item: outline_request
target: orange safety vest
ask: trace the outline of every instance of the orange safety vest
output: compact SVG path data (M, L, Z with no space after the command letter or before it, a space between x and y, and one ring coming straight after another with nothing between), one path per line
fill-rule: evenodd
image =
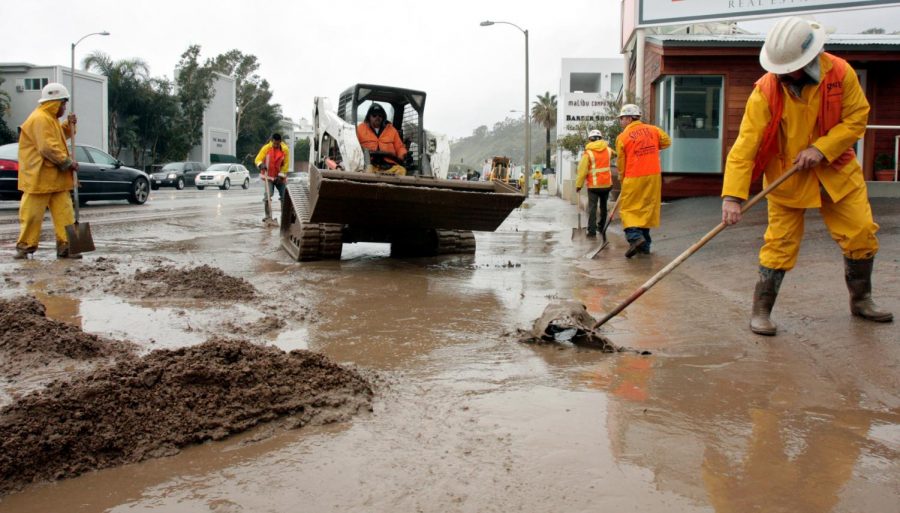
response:
M265 157L266 175L270 178L276 178L279 174L283 165L285 157L285 154L280 145L277 147L273 145L267 152Z
M646 124L633 122L624 129L620 136L625 138L624 148L626 160L626 169L622 170L623 178L629 178L661 174L661 168L659 153L660 140L659 132L654 126Z
M402 160L407 151L401 140L397 131L390 122L386 124L378 136L367 123L361 123L357 128L357 137L362 147L371 151L382 151L392 153ZM385 160L398 164L394 159L385 158Z
M612 180L610 168L610 157L611 153L608 147L604 151L592 150L586 150L590 161L590 169L587 176L587 188L609 188L612 184Z
M763 134L754 165L752 181L757 180L775 155L780 155L782 159L779 136L779 130L784 108L783 88L774 73L768 73L757 81L756 85L767 100L770 108L771 119ZM843 80L850 66L845 60L825 52L824 55L831 60L833 66L825 75L819 85L819 93L822 97L817 121L820 138L841 121L843 93ZM849 148L830 164L835 169L840 169L856 156L853 149ZM782 166L787 167L783 161Z

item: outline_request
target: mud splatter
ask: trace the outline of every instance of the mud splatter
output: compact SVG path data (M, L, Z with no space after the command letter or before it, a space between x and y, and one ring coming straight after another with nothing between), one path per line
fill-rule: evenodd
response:
M284 328L287 324L285 320L278 316L272 315L267 315L252 322L240 325L230 321L225 324L226 330L233 334L244 335L248 335L258 337L275 334Z
M244 279L230 276L219 269L205 264L192 268L176 268L172 266L162 266L146 271L140 270L136 271L133 280L121 280L113 284L108 291L127 296L145 298L159 297L174 298L192 298L214 300L247 300L257 298L256 288Z
M372 388L366 379L318 354L300 350L287 353L273 347L259 346L246 341L213 340L191 348L155 351L143 357L125 359L69 381L55 381L42 392L31 394L0 411L0 494L32 482L72 477L87 471L174 454L183 446L210 440L218 440L264 422L284 417L291 427L342 420L361 410L371 410Z

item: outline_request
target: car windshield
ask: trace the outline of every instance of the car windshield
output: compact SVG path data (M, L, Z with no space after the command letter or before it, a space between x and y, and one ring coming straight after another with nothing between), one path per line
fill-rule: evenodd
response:
M183 163L170 163L163 166L162 171L166 171L168 170L173 171L182 170L184 165Z
M12 159L17 160L18 156L18 145L19 144L15 143L0 146L0 158L7 159Z
M229 168L229 164L213 164L206 170L209 171L227 171Z

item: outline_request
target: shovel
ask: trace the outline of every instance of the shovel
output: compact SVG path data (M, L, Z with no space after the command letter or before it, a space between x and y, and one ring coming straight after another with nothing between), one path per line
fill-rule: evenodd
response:
M591 259L595 258L599 253L609 245L606 235L606 231L613 220L618 210L620 202L618 197L601 231L602 242L599 247L588 252L585 256L586 258Z
M65 226L64 228L67 236L69 248L69 255L75 255L87 252L95 251L95 247L89 223L79 223L80 216L79 183L77 175L77 170L73 169L72 174L73 178L74 220L74 224ZM77 166L75 141L76 137L76 127L71 125L70 129L71 137L71 155ZM70 100L73 115L75 106L74 85L74 65L72 71L72 88Z
M274 219L271 214L272 210L272 206L270 194L270 188L268 182L269 178L268 174L267 167L262 170L266 172L265 173L262 183L264 187L265 191L266 199L266 217L264 217L263 221L266 226L271 227L278 226L278 223Z
M624 301L603 317L592 327L594 331L617 315L689 257L701 248L719 233L726 228L725 222L721 222L713 229L643 284ZM744 204L741 209L742 214L746 212L778 186L796 173L800 169L796 165L771 183L764 189Z
M582 210L581 195L579 192L576 197L577 205L577 227L573 227L572 230L571 238L573 241L578 233L578 239L583 239L585 235L582 229L581 219Z

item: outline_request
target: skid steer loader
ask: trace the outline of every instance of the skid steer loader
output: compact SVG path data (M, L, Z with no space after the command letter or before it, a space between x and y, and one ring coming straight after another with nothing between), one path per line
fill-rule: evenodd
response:
M358 84L341 93L336 112L327 98L316 97L313 115L313 134L308 182L288 184L282 206L280 229L282 247L297 261L340 259L343 243L378 242L391 244L391 255L397 257L428 256L443 254L474 254L475 240L472 231L494 231L512 211L522 203L525 196L513 187L501 182L470 182L445 179L449 163L449 145L445 136L423 130L425 92L385 86ZM409 153L406 161L407 177L365 172L370 160L379 156L363 149L356 138L356 127L373 101L385 108L389 120L398 131Z

